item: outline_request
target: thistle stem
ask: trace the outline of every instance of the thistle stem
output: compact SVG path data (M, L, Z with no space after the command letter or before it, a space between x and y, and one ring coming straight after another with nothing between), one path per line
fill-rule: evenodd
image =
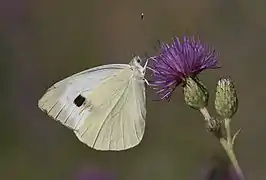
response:
M231 135L230 125L231 119L227 118L225 118L224 121L226 133L227 144L229 145L232 144L232 140Z
M211 118L211 117L206 107L199 109L203 116L204 116L205 120L205 121L210 122Z
M244 176L240 167L236 158L235 153L234 153L232 144L229 144L224 138L220 138L220 143L224 149L232 164L241 180L244 180Z
M220 136L222 138L219 138L220 143L224 149L232 164L241 180L244 180L244 177L241 169L236 158L233 148L234 143L233 140L235 140L235 136L232 141L232 137L231 134L230 125L231 119L226 118L224 121L224 124L226 133L226 137ZM210 122L211 120L211 116L208 111L206 107L200 109L201 114L202 114L207 122Z

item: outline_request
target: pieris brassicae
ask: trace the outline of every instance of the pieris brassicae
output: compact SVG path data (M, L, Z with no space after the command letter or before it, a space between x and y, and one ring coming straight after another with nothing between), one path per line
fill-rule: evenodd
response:
M112 64L100 66L80 72L58 82L48 89L44 96L39 100L38 105L41 110L46 112L50 116L65 126L73 130L80 141L97 150L108 150L117 151L131 148L139 144L144 134L146 113L145 82L147 82L144 77L148 60L142 68L140 57L134 57L129 64Z

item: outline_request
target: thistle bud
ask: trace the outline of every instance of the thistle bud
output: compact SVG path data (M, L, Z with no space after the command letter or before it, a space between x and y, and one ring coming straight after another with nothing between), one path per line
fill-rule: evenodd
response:
M187 105L188 105L193 108L198 109L200 109L206 107L208 103L209 94L206 88L203 84L198 78L194 78L188 77L187 79L186 77L185 83L183 87L184 99Z
M225 118L231 118L236 112L238 107L238 103L237 94L233 84L232 80L228 78L223 78L218 81L217 86L216 92L215 107L216 110L219 115Z

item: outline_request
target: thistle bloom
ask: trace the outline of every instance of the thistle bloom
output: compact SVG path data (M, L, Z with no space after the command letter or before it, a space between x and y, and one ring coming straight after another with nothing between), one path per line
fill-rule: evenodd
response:
M158 93L161 99L169 99L176 87L187 79L187 77L195 77L201 72L206 69L211 69L218 68L217 54L216 54L214 49L211 49L200 41L199 39L195 41L194 37L187 37L185 35L182 43L179 39L180 38L174 37L172 45L166 44L162 44L161 48L162 50L159 56L154 57L150 68L153 72L154 80L151 84L156 87Z

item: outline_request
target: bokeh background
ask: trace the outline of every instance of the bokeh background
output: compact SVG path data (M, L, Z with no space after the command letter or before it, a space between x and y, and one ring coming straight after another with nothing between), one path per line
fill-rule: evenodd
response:
M140 145L127 151L119 152L99 152L89 148L80 142L71 131L54 121L38 109L37 101L52 84L72 74L91 67L108 63L128 63L134 53L143 57L146 53L151 56L158 53L155 49L158 40L170 43L172 36L195 35L199 34L204 41L214 47L219 54L219 59L223 69L205 72L200 76L210 90L211 96L209 106L211 113L216 115L213 107L215 83L222 76L230 76L234 79L240 100L239 109L233 120L233 128L241 127L243 130L236 140L236 153L247 179L266 180L266 143L265 139L266 133L265 105L266 99L265 69L266 61L265 47L266 33L265 11L266 1L252 0L152 0L136 0L132 1L124 0L98 0L93 1L75 0L0 0L0 62L1 96L0 111L1 115L0 136L0 180L74 180L84 170L101 172L120 180L198 180L201 169L206 165L212 156L225 156L217 140L204 130L203 119L199 113L184 104L181 89L177 90L170 102L152 101L157 98L154 92L148 88L147 117L147 125L144 139ZM139 17L142 11L144 15L144 21Z

